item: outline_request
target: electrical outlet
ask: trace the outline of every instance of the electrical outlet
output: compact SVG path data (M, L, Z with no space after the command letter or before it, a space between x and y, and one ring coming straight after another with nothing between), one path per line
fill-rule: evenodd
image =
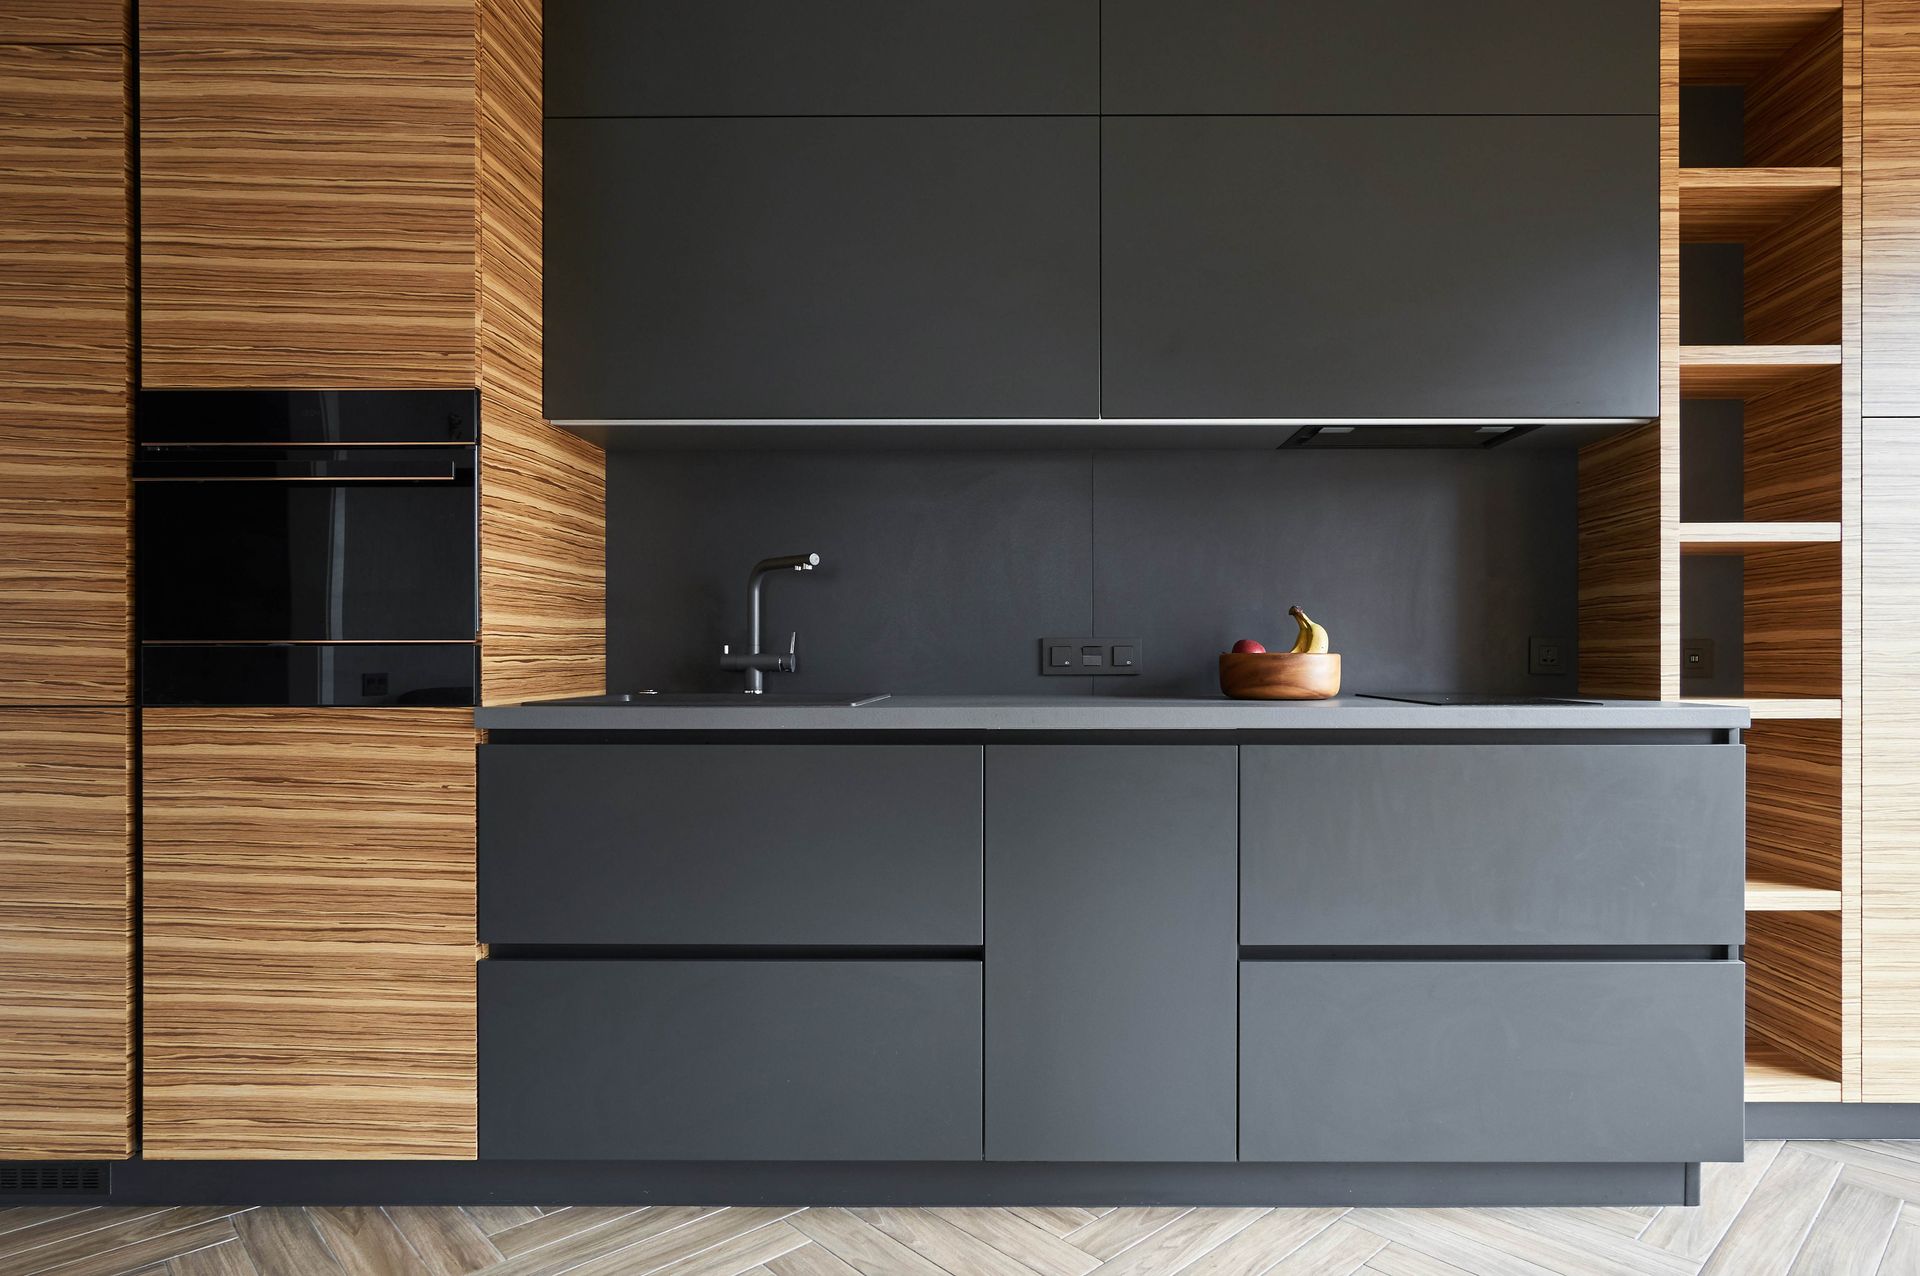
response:
M1138 638L1064 637L1048 637L1040 639L1041 674L1045 676L1136 675L1140 672L1142 645Z
M377 673L362 673L361 678L361 693L364 698L383 698L389 695L389 675L383 672Z
M1570 672L1569 647L1565 640L1553 637L1534 636L1529 638L1528 649L1528 672L1532 675L1561 675Z
M1681 648L1681 676L1688 679L1699 678L1711 678L1714 674L1715 656L1713 639L1684 639Z

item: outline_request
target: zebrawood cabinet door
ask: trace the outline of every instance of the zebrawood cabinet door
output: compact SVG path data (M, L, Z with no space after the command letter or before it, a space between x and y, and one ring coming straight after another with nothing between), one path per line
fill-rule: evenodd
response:
M0 9L0 45L58 45L103 44L119 48L125 45L129 0L8 0Z
M1862 198L1861 395L1864 416L1920 416L1920 307L1914 303L1920 288L1920 0L1866 0L1861 134Z
M123 47L119 43L41 47L0 44L0 346L0 556L0 705L124 704L129 700L130 634L127 464L130 386L128 130ZM21 19L7 5L0 36L10 36ZM69 5L77 22L90 8Z
M158 1159L465 1159L475 1155L474 733L468 709L196 709L151 709L143 715L143 1154Z
M147 0L139 6L143 383L148 386L438 387L475 384L475 74L475 0L332 0L324 4L260 4L252 0Z
M129 710L87 708L51 709L0 708L0 1159L124 1158L132 1152L132 958Z

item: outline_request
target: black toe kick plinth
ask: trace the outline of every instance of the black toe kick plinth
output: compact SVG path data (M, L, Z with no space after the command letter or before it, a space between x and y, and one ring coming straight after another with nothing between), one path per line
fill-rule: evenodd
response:
M1169 1205L1192 1206L1582 1206L1698 1203L1698 1165L1677 1163L1165 1164L1116 1163L628 1162L167 1162L135 1160L111 1166L111 1203L248 1205L399 1204L655 1205L684 1204L855 1206Z

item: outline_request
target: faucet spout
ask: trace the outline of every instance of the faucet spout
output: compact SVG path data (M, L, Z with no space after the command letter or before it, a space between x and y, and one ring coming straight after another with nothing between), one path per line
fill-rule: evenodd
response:
M747 694L761 694L764 690L764 672L797 672L797 634L787 653L770 656L762 656L762 588L765 577L771 573L788 570L799 572L812 571L822 560L817 552L766 558L755 564L749 574L750 650L743 656L733 656L723 651L721 668L745 671L748 678Z

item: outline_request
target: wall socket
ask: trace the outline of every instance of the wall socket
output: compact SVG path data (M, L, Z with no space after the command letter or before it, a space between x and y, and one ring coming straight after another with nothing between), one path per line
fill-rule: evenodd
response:
M1710 639L1683 639L1681 647L1681 676L1686 679L1709 678L1714 675L1715 661L1714 641Z
M1570 648L1566 640L1555 637L1532 636L1528 640L1528 672L1532 675L1561 675L1570 672Z
M1045 637L1040 640L1040 669L1042 676L1121 676L1136 675L1140 672L1142 645L1138 638L1066 637Z

